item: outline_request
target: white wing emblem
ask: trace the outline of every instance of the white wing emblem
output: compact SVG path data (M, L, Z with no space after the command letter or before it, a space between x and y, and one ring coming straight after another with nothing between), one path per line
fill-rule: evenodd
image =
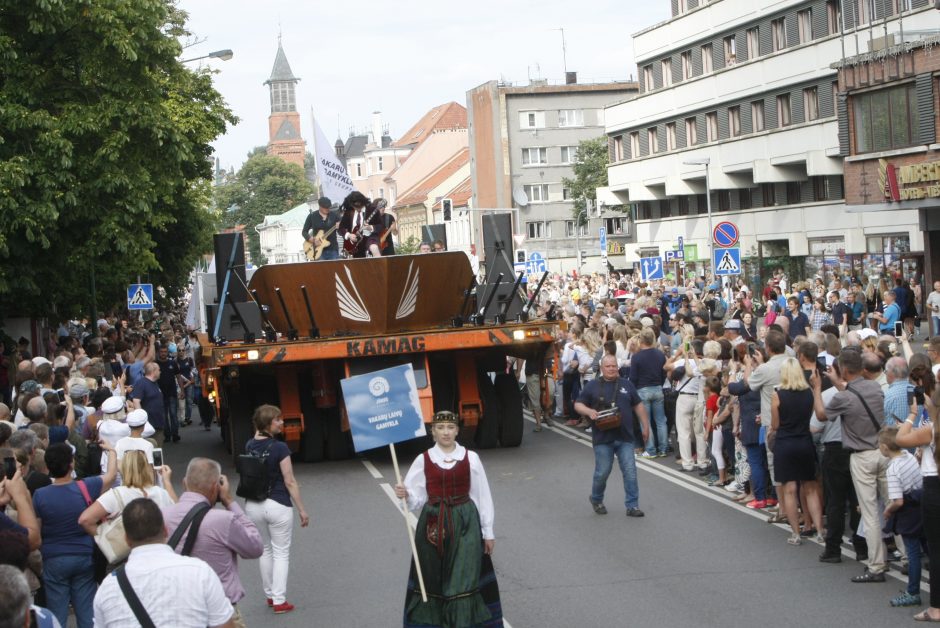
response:
M415 271L412 277L412 272L414 261L412 261L409 266L408 276L407 277L405 287L396 312L396 320L404 318L412 314L416 308L418 289L418 283L420 268Z
M351 293L338 274L334 273L337 290L337 298L341 315L346 318L356 321L365 322L371 321L371 317L367 310L363 301L356 288L348 267L345 269L352 291Z

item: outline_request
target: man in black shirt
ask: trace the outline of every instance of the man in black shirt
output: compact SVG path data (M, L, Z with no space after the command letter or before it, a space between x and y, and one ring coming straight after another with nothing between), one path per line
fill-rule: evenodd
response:
M317 200L318 211L310 213L306 219L302 231L302 235L309 246L305 246L305 253L312 245L312 249L308 254L308 260L313 261L314 251L324 242L317 236L321 231L325 234L339 222L339 216L331 211L331 200L326 197L322 197ZM335 231L326 238L327 245L323 250L318 260L335 260L339 258L337 241Z
M379 199L376 203L376 207L380 217L384 230L380 240L380 245L382 256L394 255L395 252L392 234L398 235L398 229L395 216L387 211L387 201L384 199Z
M161 346L156 362L160 368L160 373L157 381L163 398L164 419L166 431L165 436L167 441L176 442L180 441L178 414L178 385L177 378L180 371L177 359L176 344ZM151 416L151 424L155 426Z

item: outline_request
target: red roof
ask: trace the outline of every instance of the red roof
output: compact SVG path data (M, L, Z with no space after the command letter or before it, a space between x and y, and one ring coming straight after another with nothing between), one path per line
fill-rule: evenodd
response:
M458 103L451 101L430 110L414 125L391 145L395 147L401 147L420 143L436 130L457 129L468 129L468 118L466 108Z
M469 148L463 148L438 169L430 174L400 196L393 208L402 208L423 203L427 200L429 193L454 174L469 161Z
M471 177L468 176L454 188L446 193L442 198L437 200L431 209L441 209L441 199L446 198L451 199L453 207L467 207L472 194L472 186Z

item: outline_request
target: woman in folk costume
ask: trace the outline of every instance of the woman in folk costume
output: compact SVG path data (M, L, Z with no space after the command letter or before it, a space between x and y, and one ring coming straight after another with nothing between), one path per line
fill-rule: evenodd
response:
M453 412L443 411L435 414L432 423L432 435L436 445L415 459L402 484L395 485L395 493L399 498L406 499L409 510L420 511L415 540L428 598L427 602L422 601L415 568L412 563L405 605L404 627L421 627L460 628L503 626L498 586L490 557L495 545L493 530L494 508L485 472L478 456L457 443L458 419Z

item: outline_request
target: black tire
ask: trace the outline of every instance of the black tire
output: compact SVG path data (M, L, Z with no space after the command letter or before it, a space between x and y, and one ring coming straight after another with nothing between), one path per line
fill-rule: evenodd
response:
M341 426L340 414L338 408L333 408L324 411L322 424L325 434L325 455L327 459L335 461L348 459L351 455L352 451L347 434L342 431Z
M479 424L476 431L476 443L478 448L483 449L494 448L498 446L500 429L499 422L499 399L493 383L488 373L481 370L478 374L478 389L483 408Z
M325 445L323 423L323 416L316 412L311 414L309 419L305 420L304 431L301 446L302 458L304 462L313 463L320 462L325 459Z
M522 395L519 389L517 381L513 375L502 373L497 375L494 384L499 403L499 441L501 447L517 447L521 445L524 429L524 423L522 407Z

